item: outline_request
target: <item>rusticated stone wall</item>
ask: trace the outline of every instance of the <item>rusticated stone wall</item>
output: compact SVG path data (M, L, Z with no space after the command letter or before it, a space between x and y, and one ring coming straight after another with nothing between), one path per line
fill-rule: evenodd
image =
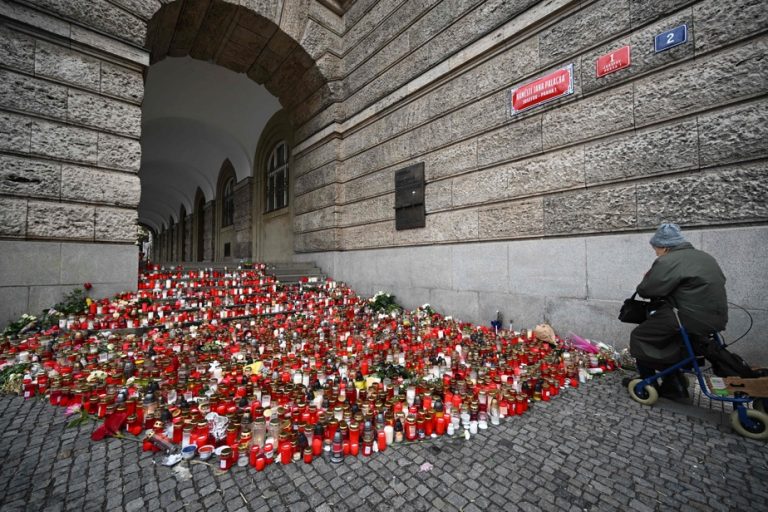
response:
M143 50L106 38L92 28L66 21L23 4L5 1L0 2L0 251L3 255L0 264L0 324L26 312L37 313L86 281L94 283L93 296L109 295L135 286L137 272L136 241L136 210L140 196L139 170L143 84L142 71L149 59Z
M486 323L500 308L524 325L545 318L561 327L575 326L581 333L625 344L628 331L614 320L620 301L629 295L653 259L647 245L650 232L664 219L681 223L701 247L714 251L729 276L729 295L755 317L758 326L768 323L768 299L748 290L768 286L766 266L755 259L765 238L768 215L768 59L768 4L758 0L671 0L667 1L617 0L528 2L476 1L372 2L357 1L345 17L343 122L298 147L295 226L297 258L318 261L327 273L346 280L366 294L389 288L409 307L428 301L447 313ZM396 232L394 218L394 171L417 162L425 162L427 227ZM509 111L509 91L572 63L575 93L512 116ZM597 79L596 58L631 44L631 67ZM688 42L656 54L653 36L683 24L688 26ZM738 349L768 364L757 327ZM738 335L745 322L733 309L730 335ZM598 286L599 282L618 281L622 286Z
M295 225L301 251L326 249L332 239L340 250L645 230L669 218L691 227L766 221L768 193L764 159L768 153L766 62L768 6L757 0L738 0L725 5L717 0L653 2L634 0L601 0L592 2L555 2L561 9L547 11L535 2L378 2L363 13L355 5L346 18L344 132L340 143L307 147L299 159ZM415 162L425 162L427 225L424 229L397 232L394 227L394 171ZM568 64L574 65L574 94L513 116L508 111L509 91ZM632 46L632 67L596 79L596 57L625 45ZM660 53L654 53L654 35L685 23L688 27L689 42ZM500 26L491 36L483 34Z

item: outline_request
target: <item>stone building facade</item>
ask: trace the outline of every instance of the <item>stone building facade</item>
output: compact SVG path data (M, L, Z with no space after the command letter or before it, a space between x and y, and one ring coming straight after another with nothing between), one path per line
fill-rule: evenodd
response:
M768 260L762 255L768 241L768 56L768 4L759 0L357 0L353 1L285 0L0 0L0 226L2 319L49 304L59 293L88 280L105 293L136 286L135 222L155 229L155 258L163 261L310 260L364 294L387 289L409 308L424 303L467 320L486 323L499 312L520 328L544 320L589 337L624 345L630 328L614 321L618 307L652 263L649 234L661 220L680 222L695 245L717 256L728 278L729 299L749 311L756 324L739 351L756 361L768 363L759 335L768 328ZM154 193L142 159L144 75L167 59L184 57L208 62L264 86L283 108L263 129L290 141L287 207L267 213L265 165L274 137L255 137L246 165L231 157L236 184L232 230L222 231L222 197L215 178L176 195L171 185ZM424 228L396 230L395 172L414 164L424 164ZM514 91L565 68L571 70L572 93L520 111L513 110ZM598 78L597 59L629 45L631 65ZM734 308L728 333L732 339L747 327L747 314ZM655 37L673 31L674 45L660 52ZM225 160L204 171L219 177Z

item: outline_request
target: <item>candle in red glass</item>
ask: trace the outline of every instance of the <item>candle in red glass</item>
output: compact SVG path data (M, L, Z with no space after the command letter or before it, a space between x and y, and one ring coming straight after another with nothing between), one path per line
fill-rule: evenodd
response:
M387 443L386 438L386 434L384 430L379 430L377 434L377 443L378 451L385 451L386 449Z
M444 435L445 434L446 426L446 417L442 416L435 419L435 433L440 436Z
M256 457L254 467L255 467L257 471L262 471L264 470L267 463L267 459L266 458L263 454L260 454Z
M280 463L286 465L290 463L293 455L292 450L291 444L287 442L282 444L280 448Z

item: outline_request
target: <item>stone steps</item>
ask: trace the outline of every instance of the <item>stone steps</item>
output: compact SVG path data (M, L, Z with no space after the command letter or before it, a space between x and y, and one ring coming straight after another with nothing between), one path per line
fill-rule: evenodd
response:
M315 278L318 280L323 280L327 277L318 266L313 262L292 262L275 262L266 264L265 274L275 276L281 283L290 284L298 283L302 277ZM187 270L213 269L220 270L237 268L239 262L166 262L162 264L167 268L171 267L180 266Z
M316 266L313 262L278 262L276 263L268 263L265 271L268 275L272 275L282 283L289 284L298 283L302 277L315 278L320 282L326 277L320 268Z

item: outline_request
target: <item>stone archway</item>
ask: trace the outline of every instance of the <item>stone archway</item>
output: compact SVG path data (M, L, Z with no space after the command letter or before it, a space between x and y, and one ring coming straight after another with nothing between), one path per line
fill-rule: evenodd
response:
M333 103L341 100L341 36L308 16L316 0L281 2L249 0L77 0L71 1L11 0L3 2L0 42L4 52L2 81L16 92L1 99L6 109L0 120L7 132L0 153L8 167L20 169L34 177L0 197L0 249L7 256L3 275L14 277L0 284L0 325L28 311L35 312L59 300L64 292L87 281L94 284L94 295L107 296L136 286L136 225L138 221L156 230L156 255L171 258L172 224L178 230L180 205L191 213L197 186L160 188L156 198L139 191L146 178L142 176L144 79L151 63L184 55L220 66L260 84L277 97L303 141L338 119ZM205 196L204 231L212 230L213 182L200 185ZM165 169L181 183L186 173L200 170L179 167ZM205 247L205 260L213 258L213 247ZM91 188L68 186L83 180ZM75 262L73 271L61 270Z
M318 114L333 101L328 78L323 74L328 60L321 49L315 26L308 16L308 10L297 8L298 3L287 3L282 6L275 2L245 6L222 0L180 0L165 4L152 15L147 27L146 46L150 51L150 64L164 66L168 59L179 62L185 57L213 64L243 76L262 86L280 102L290 130L300 129L304 133L311 133L311 125L323 122ZM139 216L161 210L168 197L164 190L181 188L173 201L180 201L194 211L196 188L207 184L209 191L206 195L216 204L216 212L211 220L212 259L249 259L254 255L256 240L251 227L263 213L252 208L257 199L252 196L253 148L248 148L248 166L242 166L243 158L233 158L232 151L238 152L237 146L219 140L221 127L192 120L186 121L185 130L169 130L176 119L166 117L148 118L145 111L143 150L147 149L147 138L169 133L208 132L204 144L215 142L229 148L222 156L233 163L237 185L237 224L234 229L221 225L221 190L216 186L218 175L212 165L202 166L200 161L185 165L178 161L162 161L143 155L140 174L142 178L142 203L139 209ZM293 247L293 221L291 216L284 218L279 245L287 248L288 259ZM199 254L189 255L189 259L199 259ZM148 91L145 99L149 99L149 85L152 80L147 80ZM258 131L252 142L258 141Z
M333 102L339 99L329 86L330 57L326 58L327 41L323 41L321 28L309 20L306 2L245 2L249 7L222 0L176 0L163 5L152 17L147 27L146 46L150 52L150 65L169 57L182 57L187 56L219 65L238 73L244 73L279 99L282 106L290 115L296 128Z

